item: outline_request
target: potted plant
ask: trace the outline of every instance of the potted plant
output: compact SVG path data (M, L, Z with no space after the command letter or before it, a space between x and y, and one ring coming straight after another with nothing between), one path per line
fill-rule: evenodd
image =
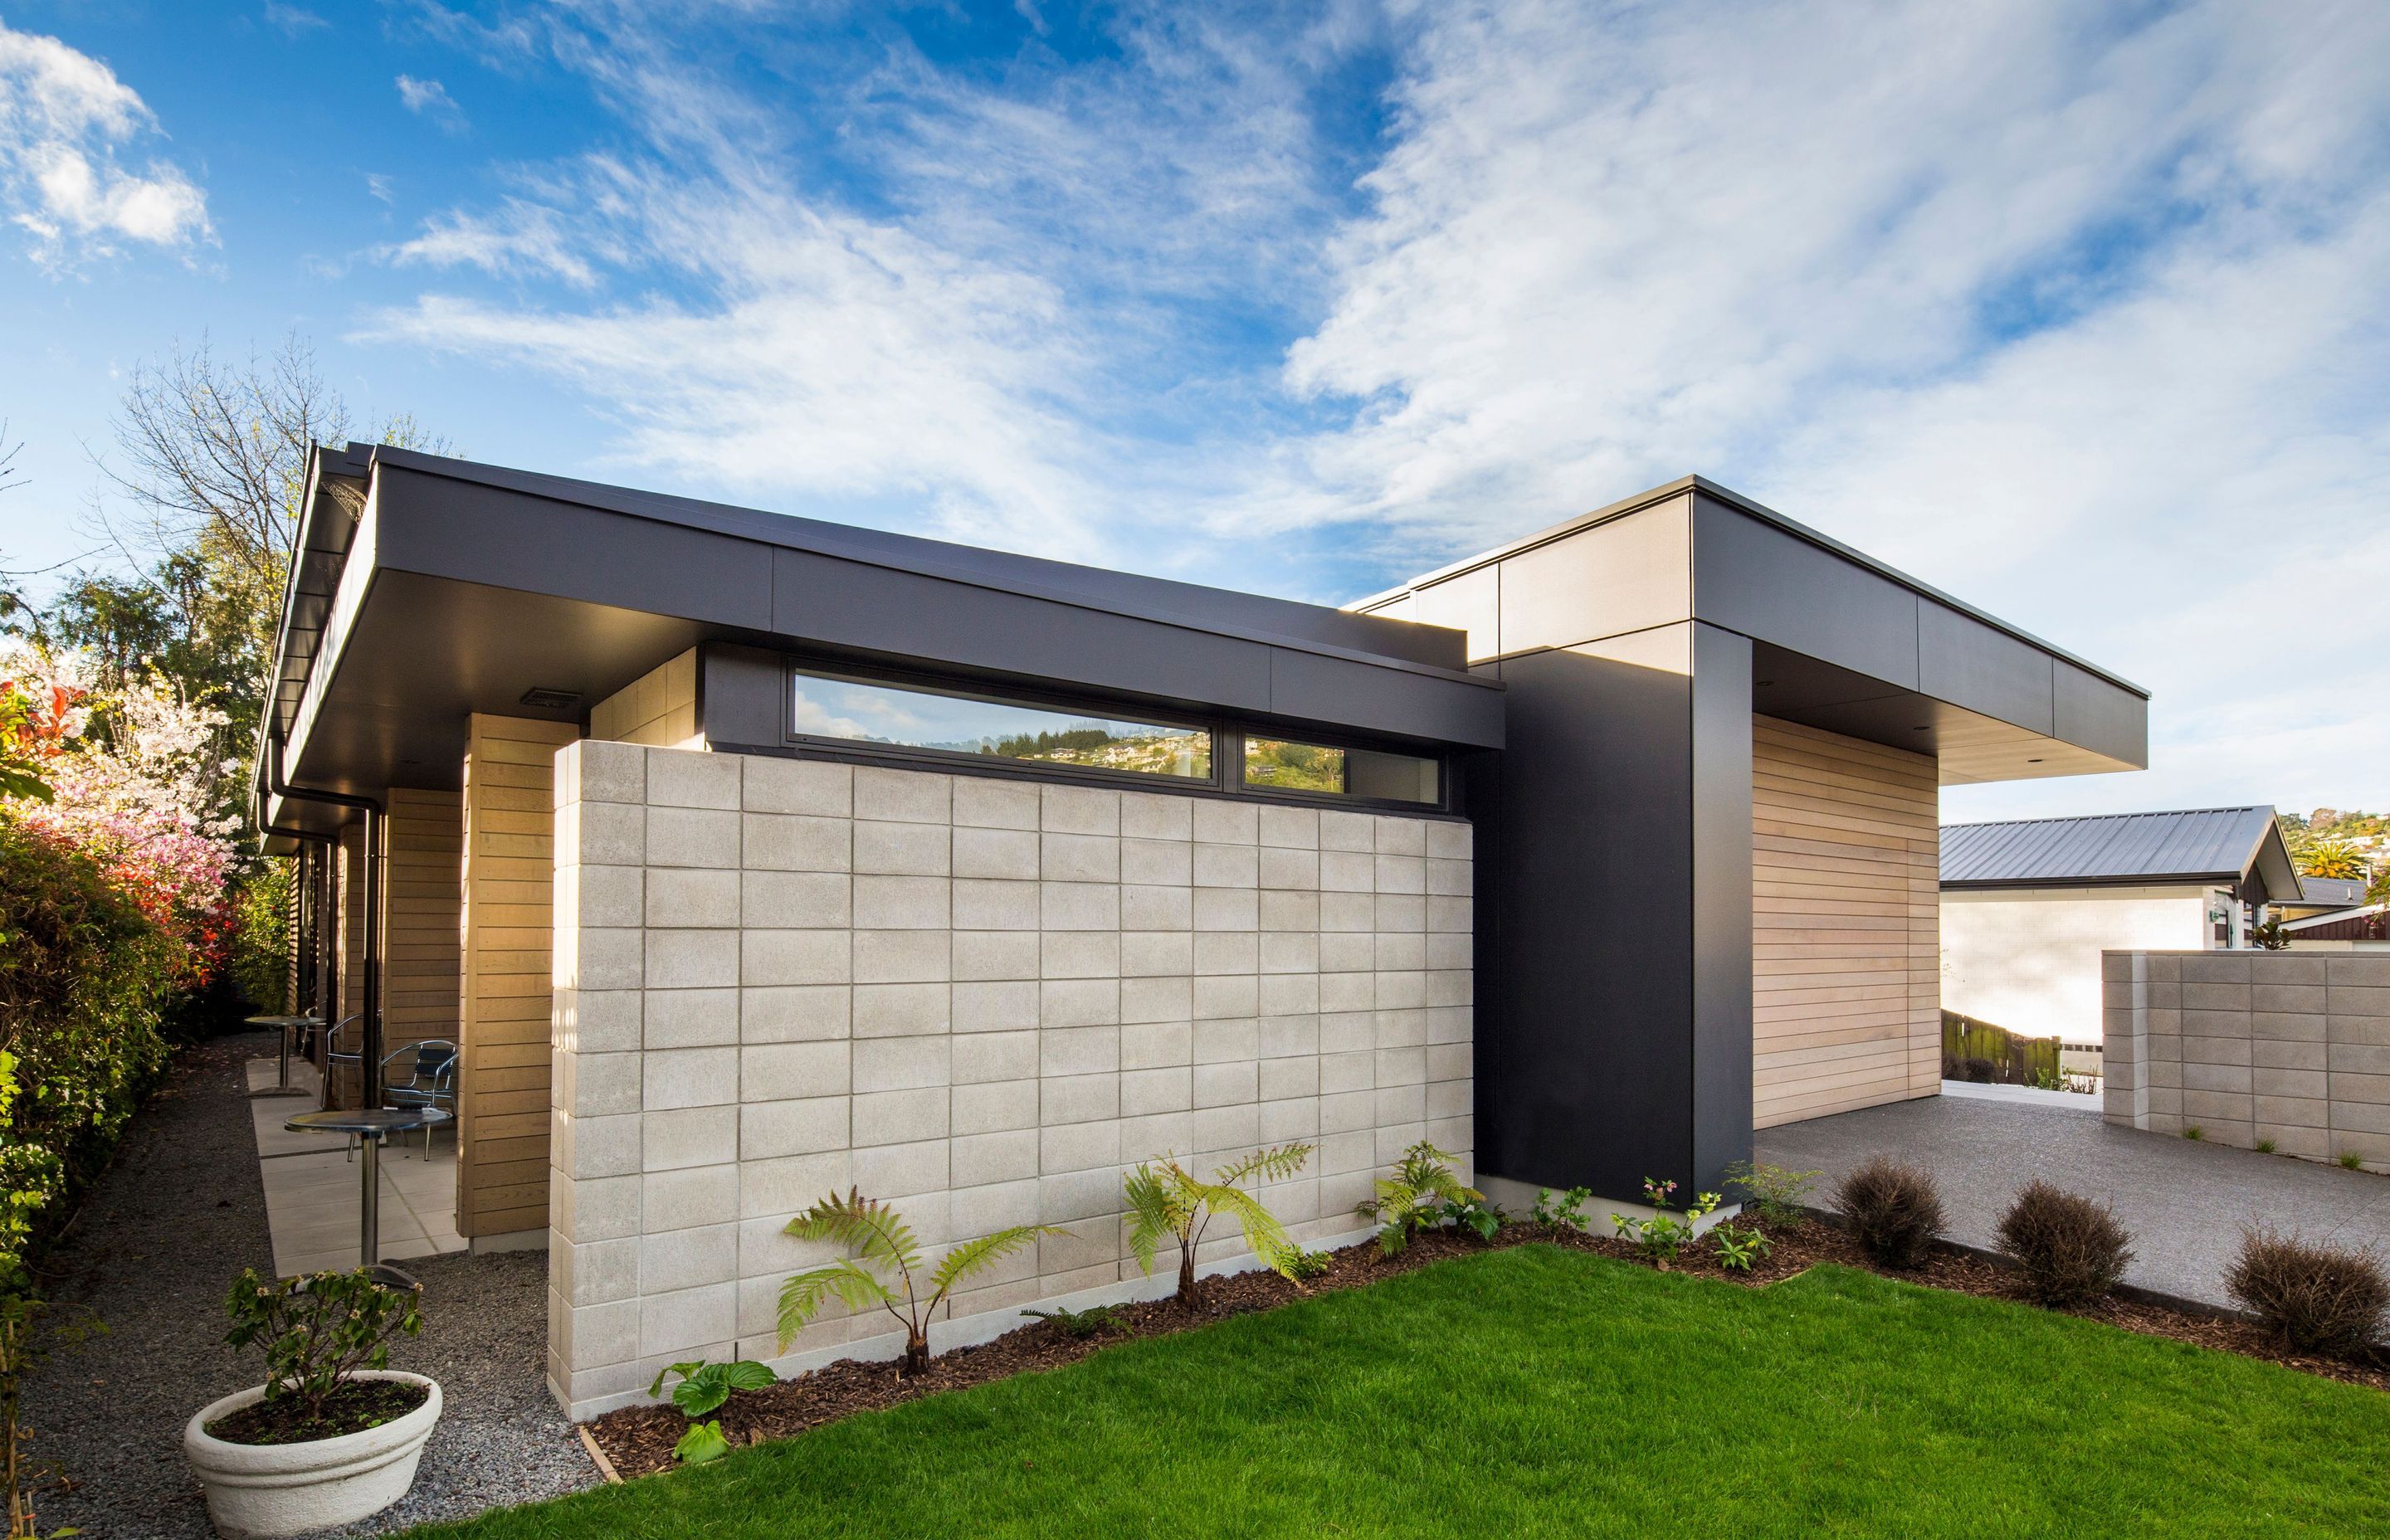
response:
M199 1411L185 1428L185 1455L205 1489L211 1521L226 1540L289 1535L353 1522L397 1502L412 1486L422 1449L442 1411L442 1390L428 1377L387 1369L391 1339L419 1332L418 1289L393 1290L361 1272L327 1272L272 1282L247 1269L234 1284L226 1306L234 1325L225 1341L238 1347L260 1344L268 1361L265 1383L223 1398Z

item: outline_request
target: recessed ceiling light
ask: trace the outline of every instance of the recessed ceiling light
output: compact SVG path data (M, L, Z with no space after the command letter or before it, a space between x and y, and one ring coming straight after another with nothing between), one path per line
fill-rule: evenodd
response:
M1776 682L1772 679L1761 679L1754 682L1756 687L1771 687Z
M557 710L568 709L577 705L582 698L579 692L551 687L534 687L522 693L519 703L539 709Z
M1912 727L1912 731L1917 732L1927 732L1931 730L1930 725L1919 725Z
M2028 758L2027 763L2033 764L2037 764L2045 762L2041 758Z

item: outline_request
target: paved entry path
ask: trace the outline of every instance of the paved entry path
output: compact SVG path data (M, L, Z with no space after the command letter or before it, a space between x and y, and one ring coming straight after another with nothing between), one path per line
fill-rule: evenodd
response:
M2110 1125L2096 1112L1945 1095L1763 1130L1756 1136L1757 1159L1794 1169L1823 1171L1812 1200L1827 1204L1835 1180L1868 1157L1881 1152L1923 1167L1936 1179L1956 1241L1990 1247L1996 1222L2017 1190L2037 1177L2112 1205L2132 1236L2136 1254L2127 1275L2128 1283L2229 1308L2222 1279L2244 1225L2263 1221L2313 1238L2377 1246L2390 1260L2390 1177Z

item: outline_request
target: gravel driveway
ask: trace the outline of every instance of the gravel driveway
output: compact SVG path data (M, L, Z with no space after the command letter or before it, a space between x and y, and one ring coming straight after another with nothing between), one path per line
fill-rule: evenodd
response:
M72 1525L96 1537L167 1540L211 1535L202 1500L179 1451L183 1424L202 1405L261 1378L261 1361L224 1346L223 1300L242 1266L272 1266L264 1202L245 1091L245 1060L273 1051L271 1033L226 1037L186 1051L168 1083L134 1120L118 1158L46 1265L48 1290L64 1319L86 1310L109 1328L38 1367L25 1392L34 1458L54 1468L67 1484L44 1490L39 1513L44 1530ZM424 1281L424 1335L393 1348L393 1364L440 1380L447 1408L428 1447L414 1492L395 1508L344 1534L367 1534L557 1495L597 1482L595 1469L544 1387L546 1255L533 1252L430 1259L407 1264Z

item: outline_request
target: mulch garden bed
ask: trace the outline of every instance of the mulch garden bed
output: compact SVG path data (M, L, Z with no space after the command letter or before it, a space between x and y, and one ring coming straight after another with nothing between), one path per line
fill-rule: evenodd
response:
M1488 1242L1446 1231L1420 1236L1397 1257L1384 1258L1372 1240L1334 1251L1328 1271L1298 1286L1263 1270L1205 1280L1199 1307L1184 1308L1173 1298L1119 1306L1117 1327L1090 1337L1074 1337L1051 1321L1034 1321L986 1343L943 1353L919 1376L902 1377L894 1362L838 1361L759 1391L735 1393L715 1415L733 1447L791 1437L840 1418L1012 1376L1060 1367L1132 1338L1164 1336L1290 1303L1311 1295L1367 1285L1456 1256L1520 1244L1556 1244L1650 1266L1639 1248L1622 1240L1512 1222ZM1977 1252L1943 1245L1918 1270L1899 1271L1878 1265L1850 1237L1828 1221L1814 1218L1793 1227L1769 1226L1772 1250L1747 1273L1727 1270L1706 1250L1679 1259L1671 1271L1752 1287L1765 1287L1826 1263L1838 1264L1926 1286L2009 1301L2022 1298L2013 1270ZM2229 1352L2339 1380L2390 1392L2390 1360L2379 1353L2368 1365L2298 1354L2253 1323L2119 1296L2075 1314L2131 1331ZM689 1424L676 1407L664 1404L619 1408L585 1426L616 1473L628 1478L674 1469L672 1450Z

